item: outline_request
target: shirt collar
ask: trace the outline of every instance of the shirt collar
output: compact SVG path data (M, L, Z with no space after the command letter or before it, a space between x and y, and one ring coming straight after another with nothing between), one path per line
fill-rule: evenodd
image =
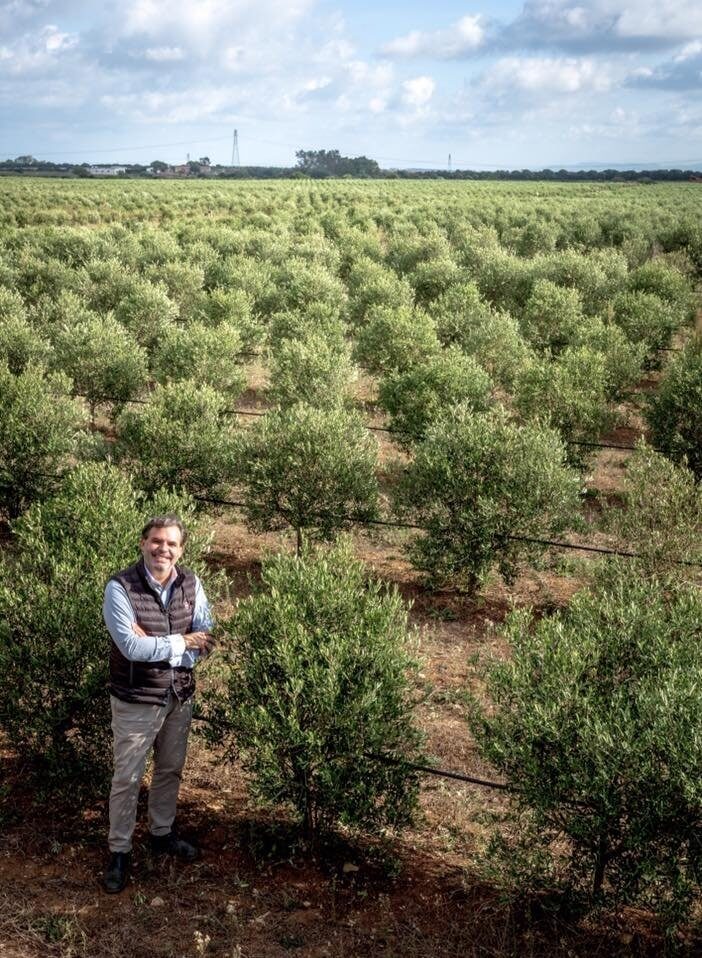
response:
M172 569L168 579L165 583L161 583L153 577L146 566L144 566L144 570L147 581L151 587L160 592L169 588L173 583L177 577L177 572L175 566Z

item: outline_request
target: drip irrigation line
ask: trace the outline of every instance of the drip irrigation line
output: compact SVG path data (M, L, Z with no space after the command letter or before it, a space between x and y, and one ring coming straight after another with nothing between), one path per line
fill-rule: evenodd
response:
M592 553L635 559L646 559L646 555L626 550L540 538L497 533L496 538L505 540ZM430 531L430 527L423 525L391 520L372 519L346 515L336 515L332 518L353 523L359 525L370 525L424 531ZM247 504L231 500L200 496L192 496L195 500L219 505L245 509ZM671 559L672 564L694 567L702 567L702 561L678 559Z
M635 451L636 447L631 445L604 443L592 441L576 440L567 440L563 440L566 445L573 445L596 448L630 451ZM222 410L222 414L258 418L266 416L269 410L261 411L247 410L232 408ZM112 397L103 397L100 402L128 403L146 405L150 400L137 398L121 399L116 399ZM364 424L365 428L371 431L394 434L394 430L388 427ZM85 394L75 393L73 397L86 398ZM650 447L653 451L662 452L655 447Z
M391 756L374 753L364 753L364 757L385 764L400 766L426 774L465 782L493 789L514 792L519 790L508 784L474 777L462 772L453 771L415 763Z
M566 445L575 445L596 448L620 450L635 451L637 447L630 445L618 444L576 440L565 440ZM662 451L650 446L652 450L658 452Z

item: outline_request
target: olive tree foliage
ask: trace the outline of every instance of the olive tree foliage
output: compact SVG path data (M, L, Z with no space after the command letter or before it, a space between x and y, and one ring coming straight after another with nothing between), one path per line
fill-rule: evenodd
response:
M226 493L234 474L234 432L231 416L226 415L226 398L211 387L187 380L157 387L145 405L124 409L117 421L116 459L128 470L137 486L152 494L161 487L184 490L195 496L220 497Z
M673 359L666 368L657 392L649 401L646 416L650 429L652 443L674 461L686 463L694 474L697 481L702 480L702 336L698 335L688 343L682 353Z
M401 762L419 762L421 738L413 712L413 683L418 668L410 656L414 640L407 623L407 609L397 592L367 578L365 566L354 557L347 542L328 551L306 551L299 557L279 555L264 561L261 586L253 596L241 602L227 627L232 641L227 647L223 690L211 694L207 702L209 737L225 744L225 758L241 758L251 777L251 788L256 799L291 809L306 837L314 842L320 833L338 826L372 832L409 823L417 801L418 775ZM379 754L390 756L396 763L382 763L374 757Z
M204 287L205 276L203 268L195 263L179 261L173 261L162 264L153 264L146 269L144 275L150 282L164 286L170 300L176 304L178 311L178 318L183 322L187 322L198 314L205 298Z
M12 374L20 374L29 363L38 364L47 363L51 353L51 345L30 323L21 295L0 285L0 362L4 362Z
M579 442L599 441L603 435L613 427L616 421L616 414L608 401L608 378L605 358L602 354L587 347L569 347L555 360L537 360L520 371L515 387L514 404L524 421L540 421L559 431L564 440L569 440L568 453L570 462L584 465L587 459L587 446L578 446Z
M432 304L430 314L435 323L439 338L444 345L456 344L462 346L464 339L475 324L494 315L489 303L484 299L474 281L468 281L451 285Z
M106 402L118 409L128 400L138 397L148 383L148 363L146 351L140 347L130 333L109 313L104 316L92 314L82 316L79 320L54 327L52 331L53 365L71 377L75 393L85 397L93 420L98 404Z
M511 390L516 374L523 365L529 361L531 351L522 334L518 322L507 313L493 310L483 298L473 281L452 286L431 305L431 316L436 325L438 338L444 346L457 345L468 355L475 358L503 388Z
M390 416L389 429L402 445L411 445L422 439L431 425L446 414L451 407L461 405L472 411L485 412L491 404L491 379L473 357L465 355L459 348L450 347L403 372L390 373L381 380L379 391L379 404Z
M623 496L623 508L612 510L606 526L616 534L622 545L641 556L641 568L649 575L654 574L661 580L668 576L675 580L681 580L688 574L694 574L694 568L684 566L681 562L702 562L702 486L696 482L693 472L684 465L677 464L641 441L632 457L627 460Z
M560 236L558 224L537 216L528 219L525 223L513 226L510 230L503 232L501 239L504 246L513 248L520 257L531 257L554 249Z
M154 284L143 278L134 278L115 310L115 317L134 337L139 344L150 350L154 348L165 331L178 317L178 307L169 297L164 286L160 283Z
M532 270L531 261L523 260L500 247L488 244L483 246L477 246L465 251L465 257L469 276L476 283L481 294L495 309L508 311L516 316L520 313L528 297L532 282Z
M270 380L266 395L272 404L284 408L299 402L318 407L347 404L351 401L350 391L352 383L356 376L356 371L351 361L350 348L345 342L328 341L324 336L310 332L304 339L284 338L271 349Z
M428 429L398 487L396 510L427 529L409 549L412 563L435 583L453 583L475 590L495 567L508 582L514 578L520 558L538 552L538 547L509 537L545 538L562 531L577 521L579 475L567 465L564 445L554 430L537 423L521 425L510 423L503 412L475 413L457 406Z
M245 295L254 312L260 312L264 305L270 310L270 304L275 294L275 285L273 279L273 267L264 259L238 254L227 256L216 264L206 275L206 287L212 291L220 289Z
M407 278L414 290L417 304L426 308L439 297L444 294L455 284L461 282L463 269L448 255L444 256L421 261L407 274Z
M377 513L378 486L376 476L377 446L357 415L339 406L315 408L302 402L288 408L271 411L252 425L237 441L236 460L237 480L244 492L245 514L249 526L256 532L292 528L296 531L298 553L302 547L303 535L322 540L331 540L343 529L351 527L354 519L372 519Z
M201 384L207 384L228 397L231 402L236 401L246 387L246 375L241 363L242 344L239 331L235 326L225 323L215 326L210 326L194 320L186 325L173 325L166 328L152 349L152 369L156 381L162 384L191 380Z
M93 260L85 264L84 268L79 271L81 293L89 307L98 312L110 311L116 309L122 301L129 293L134 284L135 274L125 266L123 262L113 256L109 258Z
M267 327L267 336L269 347L274 350L285 340L300 340L312 335L323 337L328 343L342 347L346 341L346 328L336 309L324 303L312 303L303 310L290 310L276 313L270 316Z
M45 496L54 487L57 476L67 469L80 448L82 431L86 424L81 406L70 395L72 382L63 374L48 372L43 366L30 364L16 376L4 365L0 365L0 510L11 517L16 517L32 502Z
M399 277L392 269L368 257L364 256L356 260L350 270L347 282L349 296L348 311L352 325L361 326L367 321L369 312L379 307L386 307L391 310L411 310L414 303L413 290L406 278Z
M264 314L287 310L303 309L312 304L322 303L334 309L340 314L346 309L347 293L344 284L339 278L319 263L307 263L303 258L291 257L276 269L272 289L259 306Z
M512 614L502 634L511 645L511 657L487 668L487 702L474 707L470 724L481 754L514 789L514 839L502 837L493 844L506 872L519 873L522 884L530 873L533 883L560 882L587 903L634 904L654 907L671 925L687 916L702 879L702 787L698 770L702 761L702 688L700 684L702 603L698 589L636 577L631 569L608 566L593 589L577 594L566 610L539 620L528 610Z
M622 329L631 342L642 345L645 350L645 361L648 366L656 366L659 362L657 352L669 344L672 334L680 323L680 318L673 307L654 293L640 290L624 292L613 298L611 305L613 323Z
M440 346L435 325L427 313L414 307L375 307L370 311L366 323L358 334L355 350L355 357L359 364L372 373L382 373L405 370L439 352Z
M694 301L690 279L674 266L663 259L657 258L648 261L630 274L628 284L630 289L635 292L641 292L657 296L671 306L677 318L676 326L681 325L690 318Z
M265 336L265 328L254 311L252 297L245 291L238 289L228 289L217 287L209 291L207 295L201 302L197 318L208 325L217 327L223 324L236 328L240 337L243 350L252 351L261 344Z
M557 352L573 340L584 321L581 298L577 290L559 286L549 280L538 279L533 286L521 316L520 322L523 334L529 343L538 350L552 350Z
M646 354L645 344L631 342L620 327L612 323L608 323L597 317L587 317L573 337L572 347L585 347L600 354L604 362L605 393L608 400L613 402L621 399L640 379L643 371Z
M34 505L12 525L13 545L0 556L0 665L7 685L0 701L0 727L10 744L41 778L43 787L70 783L73 793L98 793L104 789L110 766L110 702L105 692L108 658L108 638L101 615L103 590L110 575L136 561L141 528L151 514L178 512L190 530L193 519L193 504L181 497L159 493L155 499L145 499L115 466L93 463L80 465L66 477L54 495ZM187 553L196 563L207 542L202 530L188 541Z
M610 249L596 249L582 253L572 250L561 250L535 258L531 263L531 274L533 282L539 279L547 280L559 286L577 291L582 303L582 308L587 315L597 315L604 311L614 295L627 287L629 276L627 258L618 250Z

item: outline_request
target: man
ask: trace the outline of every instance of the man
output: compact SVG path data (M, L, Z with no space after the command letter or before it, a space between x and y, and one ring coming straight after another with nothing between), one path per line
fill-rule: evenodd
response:
M106 892L117 893L123 889L128 877L139 790L149 752L154 750L153 775L149 792L148 813L151 848L156 852L174 855L188 862L198 858L198 848L177 837L173 830L180 779L186 753L194 688L193 667L198 658L209 653L213 647L211 612L202 585L193 572L177 564L182 555L187 532L178 516L172 514L152 517L142 531L139 561L111 578L106 587L102 613L112 640L110 656L110 685L114 747L114 769L109 806L110 827L109 838L110 859L103 879Z

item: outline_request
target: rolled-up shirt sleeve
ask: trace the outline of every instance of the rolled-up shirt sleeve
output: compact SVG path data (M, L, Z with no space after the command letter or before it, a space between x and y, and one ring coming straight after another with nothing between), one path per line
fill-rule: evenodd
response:
M106 586L103 605L103 616L110 635L120 651L128 660L145 662L168 661L171 667L191 667L195 659L192 652L186 650L184 637L180 634L175 634L160 636L140 636L134 631L135 615L126 592L121 584L111 579Z

